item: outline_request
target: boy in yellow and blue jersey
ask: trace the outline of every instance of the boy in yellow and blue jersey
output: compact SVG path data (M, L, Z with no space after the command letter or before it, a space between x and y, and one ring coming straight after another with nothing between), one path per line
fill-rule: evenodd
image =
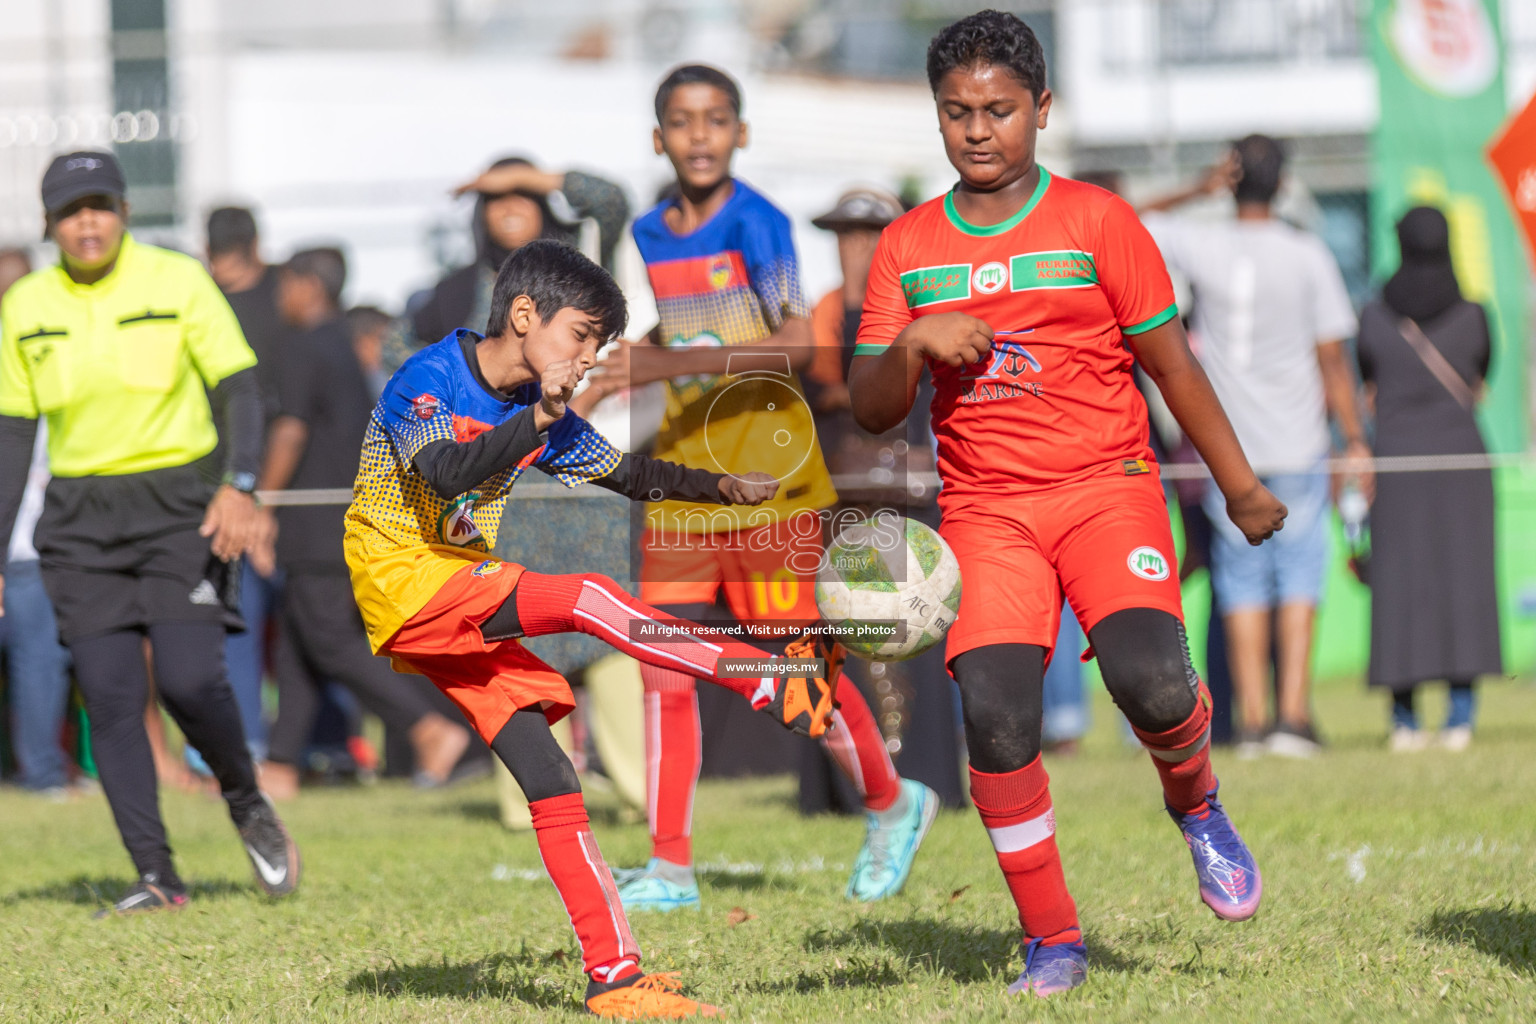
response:
M424 675L453 700L509 769L527 797L542 859L567 908L590 980L585 1005L600 1017L682 1017L714 1011L679 995L671 975L644 975L611 875L592 836L574 769L548 728L574 708L568 682L520 645L519 638L566 632L591 634L647 664L672 665L730 688L795 731L817 736L830 725L832 688L807 664L801 677L769 665L757 650L659 612L633 599L610 578L593 573L541 574L490 555L511 488L531 466L573 487L587 481L633 498L648 495L721 505L756 505L773 498L779 484L762 472L729 476L617 451L566 404L602 346L624 328L624 297L605 271L562 242L534 241L507 258L498 274L487 336L461 329L412 356L388 382L367 426L343 543L356 597L374 652L391 657L398 669Z
M649 507L642 551L640 598L685 618L701 618L721 594L739 622L793 631L818 621L813 578L823 550L823 513L838 501L795 370L807 366L815 348L788 218L762 195L731 174L732 156L748 140L738 85L712 66L687 65L670 72L656 94L655 150L669 159L677 175L677 194L638 219L632 229L654 290L660 320L649 345L628 351L631 383L668 379L666 415L656 442L657 457L731 473L765 470L781 483L777 498L746 514L685 501L654 501ZM694 677L674 667L643 665L652 858L646 868L628 874L619 892L630 909L698 908L699 895L692 865L691 812L703 752ZM846 893L852 898L874 901L899 891L939 804L931 789L898 777L873 716L855 685L829 669L839 707L825 746L862 795L869 826ZM841 647L822 645L831 663L841 664Z

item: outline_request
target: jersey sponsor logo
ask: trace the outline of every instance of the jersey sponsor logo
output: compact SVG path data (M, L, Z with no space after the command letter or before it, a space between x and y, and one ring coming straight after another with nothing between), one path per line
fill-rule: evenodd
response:
M436 414L440 406L440 402L435 396L428 394L422 394L412 400L412 406L416 414L420 419L429 420Z
M1094 286L1098 281L1093 254L1078 250L1052 250L1015 255L1010 262L1011 290L1015 292L1043 288L1076 288Z
M970 299L971 295L971 280L972 264L966 263L920 268L903 272L900 276L900 284L907 302L909 309L951 301Z
M1020 397L1029 394L1038 397L1043 393L1041 381L1020 379L1028 373L1039 373L1042 369L1041 363L1019 340L1004 335L1032 333L1032 329L1015 332L1000 332L994 337L989 358L985 364L978 364L961 374L962 391L961 402L965 404Z
M667 348L717 348L726 347L722 338L713 332L706 331L689 338L679 335L666 342ZM673 385L680 394L689 386L697 385L707 390L716 380L716 375L705 374L674 378ZM697 398L700 391L680 399L684 404Z
M492 559L487 559L474 567L471 572L473 576L482 579L499 573L502 569L503 563L498 560Z
M972 283L976 291L982 294L989 295L999 291L1008 281L1008 269L1001 262L993 261L978 267L972 277Z
M1165 580L1171 575L1170 563L1157 549L1149 546L1140 546L1131 551L1127 559L1127 565L1131 572L1139 578L1153 582Z
M445 544L462 547L484 546L483 536L472 518L474 504L480 497L479 492L470 492L457 498L445 507L439 519L439 534Z

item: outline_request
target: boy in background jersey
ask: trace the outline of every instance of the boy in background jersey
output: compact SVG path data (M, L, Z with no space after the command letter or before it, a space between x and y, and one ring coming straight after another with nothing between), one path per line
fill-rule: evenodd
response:
M908 413L924 366L933 374L944 536L959 559L965 586L958 621L948 634L946 656L960 689L971 765L971 792L1019 912L1026 945L1024 970L1008 991L1044 995L1078 986L1086 979L1086 951L1057 850L1047 775L1040 762L1042 675L1055 638L1063 592L1085 628L1109 691L1154 759L1170 813L1193 855L1201 897L1220 918L1243 921L1257 910L1263 886L1253 858L1222 808L1209 761L1209 699L1188 658L1168 514L1148 439L1147 411L1132 378L1133 357L1140 361L1212 471L1231 519L1255 545L1281 527L1286 510L1254 476L1209 383L1188 349L1161 254L1128 205L1102 189L1052 175L1034 162L1035 132L1045 126L1051 100L1040 44L1014 15L986 10L948 26L930 44L926 66L946 150L961 179L952 191L913 210L885 230L874 260L850 382L853 411L866 430L884 431Z
M738 621L798 630L818 620L813 578L822 553L822 512L837 500L795 372L809 364L814 346L788 219L769 200L730 174L733 154L748 141L738 85L717 68L691 64L671 71L656 92L655 150L669 159L677 175L678 194L639 218L632 228L656 297L660 321L648 346L631 351L631 382L669 379L667 411L655 448L658 458L735 473L751 468L767 471L782 483L777 497L746 515L677 501L652 503L642 549L641 598L683 618L704 618L721 589ZM646 868L627 875L620 889L626 908L662 910L700 906L691 846L691 814L703 754L695 681L686 671L644 665L648 800L654 854ZM846 894L869 902L899 892L938 807L937 795L920 783L899 779L871 711L855 685L839 672L842 648L817 641L840 707L824 743L862 796L869 824Z
M595 636L644 663L676 665L735 691L791 729L816 736L830 723L831 688L824 680L799 677L721 677L737 659L753 673L764 659L755 649L681 622L636 602L611 579L595 573L541 574L490 556L511 489L530 466L572 487L587 481L633 498L650 495L715 504L759 504L773 497L779 484L761 472L729 476L617 451L566 405L600 348L623 329L627 316L622 293L603 269L562 242L537 240L510 254L497 274L486 337L463 328L410 357L388 383L367 424L352 503L346 513L344 547L356 599L374 652L390 657L398 669L424 675L453 700L514 776L527 798L541 858L567 909L589 976L585 1004L596 1015L626 1018L714 1015L714 1009L681 996L669 975L645 975L609 872L590 830L576 772L549 729L575 707L568 682L517 642L521 638L576 631Z

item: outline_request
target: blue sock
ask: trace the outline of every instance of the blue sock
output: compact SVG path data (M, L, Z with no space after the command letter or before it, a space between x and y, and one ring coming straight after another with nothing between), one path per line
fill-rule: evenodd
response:
M1393 701L1391 714L1393 728L1418 729L1418 722L1414 707L1414 690L1394 691L1392 695Z

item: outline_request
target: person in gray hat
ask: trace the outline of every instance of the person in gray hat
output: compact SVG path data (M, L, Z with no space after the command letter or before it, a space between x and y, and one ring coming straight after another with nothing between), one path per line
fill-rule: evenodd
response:
M881 230L905 212L899 198L876 188L859 188L843 193L833 209L811 221L816 227L836 233L843 282L817 302L811 317L816 351L804 378L815 412L833 414L849 408L845 378L872 260Z
M909 486L934 472L933 446L925 412L932 388L925 380L914 414L903 424L880 436L870 435L854 423L845 379L860 321L871 263L882 230L906 212L899 198L879 188L858 187L845 192L831 210L811 220L816 227L835 233L843 281L816 304L810 317L816 351L802 378L815 416L817 434L841 498L838 510L857 509L868 515L878 508L892 508L936 528L938 520L932 487L916 493ZM941 652L934 651L906 663L864 663L851 658L844 669L865 692L890 743L895 742L902 775L928 785L949 806L963 806L954 707ZM808 747L802 759L800 806L805 813L852 808L820 750Z
M202 753L214 773L262 889L273 896L291 893L299 882L299 851L260 790L223 660L225 630L243 628L230 584L237 590L239 561L256 536L255 488L263 420L253 354L227 301L196 259L136 242L125 227L128 209L123 171L110 153L78 152L56 157L42 179L47 235L59 248L60 261L18 280L0 302L0 537L10 534L23 493L39 419L46 418L50 478L35 535L41 572L91 720L93 750L102 786L140 879L107 913L175 909L188 899L175 868L158 806L156 776L144 715L149 690L144 641L153 651L156 691L188 740ZM223 410L226 446L217 454L213 407Z

